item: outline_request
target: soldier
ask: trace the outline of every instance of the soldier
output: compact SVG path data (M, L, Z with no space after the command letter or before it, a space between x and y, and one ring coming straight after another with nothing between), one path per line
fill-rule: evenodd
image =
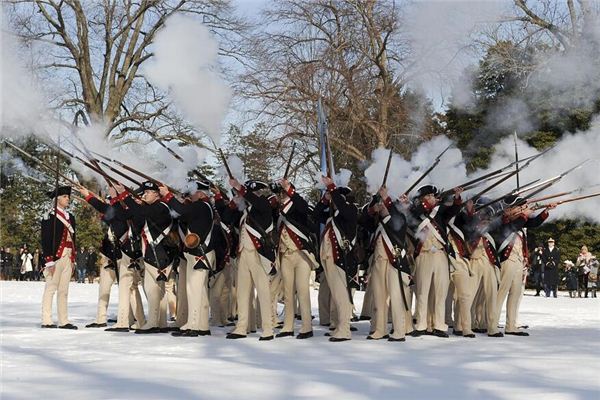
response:
M105 331L128 332L132 322L131 314L136 319L138 328L145 323L145 319L141 296L138 287L140 276L136 260L141 257L141 250L139 242L134 236L130 212L122 201L127 193L117 195L116 190L112 188L109 189L110 196L108 204L97 198L85 188L81 187L80 192L91 206L102 214L102 219L108 226L108 230L102 241L101 252L109 262L117 265L119 295L116 325ZM95 322L85 327L99 327L106 326L106 311L111 287L116 277L112 276L112 269L107 270L107 266L103 266L100 277L99 300L97 317Z
M251 180L242 185L235 179L230 179L229 183L243 198L246 206L239 223L240 233L238 252L237 292L238 320L235 329L225 337L229 339L246 338L249 319L251 293L253 283L256 288L261 311L262 329L261 341L274 339L270 287L270 278L276 274L274 245L270 237L270 233L273 229L272 211L271 206L264 192L268 190L269 186L262 182Z
M358 209L349 198L352 190L347 187L336 187L331 177L321 177L327 189L321 201L314 209L315 220L326 224L321 238L320 259L325 271L327 282L331 292L331 298L337 314L336 325L328 341L339 342L351 339L350 321L352 317L352 301L348 277L354 277L355 261L351 252L356 239Z
M282 189L281 195L282 199L281 203L280 218L278 225L279 235L279 259L284 288L284 306L285 318L283 327L276 337L294 336L294 315L295 293L298 299L302 324L297 339L305 339L313 336L311 316L311 309L309 285L311 271L318 265L315 256L316 248L310 232L310 227L307 220L308 204L296 191L294 186L287 179L282 179L279 183Z
M525 228L534 228L540 226L548 216L548 210L555 208L555 204L551 204L535 217L531 217L533 210L528 207L525 200L512 194L503 199L504 211L502 217L502 225L492 232L492 237L498 246L498 254L501 265L500 282L496 305L496 320L499 320L500 311L505 300L507 300L505 334L520 336L530 336L527 332L520 331L517 326L518 307L522 293L522 279L525 262L528 260Z
M42 304L42 328L53 328L57 327L52 321L52 304L53 296L57 292L58 328L65 329L78 329L75 325L71 324L68 319L68 289L74 265L76 248L75 218L70 212L66 211L70 201L71 187L67 186L60 186L47 194L50 198L55 199L55 206L41 223L41 234L42 248L45 264L44 275L46 282Z
M173 336L186 336L190 337L210 335L209 322L209 307L208 286L209 272L215 269L216 257L212 239L213 227L213 209L210 203L210 184L206 181L195 182L196 189L190 196L190 202L184 204L174 197L164 185L159 188L164 201L179 215L179 219L185 224L186 230L184 255L186 260L185 266L187 307L188 312L186 325L180 326L180 330L172 333Z
M447 234L447 224L450 219L457 214L461 207L462 201L460 196L462 188L454 188L454 197L452 205L439 204L437 187L430 185L425 185L418 189L415 201L408 211L407 221L414 233L415 245L414 258L415 256L416 304L417 323L412 335L419 336L427 333L428 323L428 305L431 309L432 329L432 335L444 338L448 337L445 319L445 303L450 280L448 256L454 256L454 252L448 241Z
M372 285L372 290L375 316L373 316L374 330L366 339L386 339L399 342L405 341L405 334L407 330L407 313L410 309L410 300L407 295L409 294L410 273L405 242L407 227L406 218L404 214L405 204L400 200L393 201L389 196L386 188L382 186L367 212L374 218L375 226L373 237L373 252L369 285ZM388 321L387 313L388 309L387 301L389 297L393 328L393 332L389 335L384 331ZM403 196L402 200L407 203L407 198ZM410 319L408 325L413 325Z
M138 219L135 225L141 227L142 250L144 269L144 289L148 302L148 317L146 323L134 332L139 334L156 333L167 330L166 290L165 285L172 268L172 263L175 255L173 249L165 243L172 226L171 210L164 202L160 201L159 187L153 181L147 181L142 184L144 191L142 197L143 204L138 204L128 193L123 199L134 219ZM125 193L123 186L116 186L119 194Z

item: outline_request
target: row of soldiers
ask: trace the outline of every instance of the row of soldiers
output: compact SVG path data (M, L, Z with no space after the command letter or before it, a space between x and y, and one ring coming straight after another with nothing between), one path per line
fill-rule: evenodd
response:
M81 186L79 190L87 202L100 213L108 228L100 249L107 265L100 286L100 299L106 298L113 282L118 278L119 292L117 323L107 331L129 331L132 326L138 334L172 331L173 336L211 335L209 319L224 325L227 315L220 300L222 291L235 289L237 322L227 339L245 338L256 323L263 330L259 340L290 336L302 339L313 337L309 283L311 271L316 270L319 282L319 311L321 325L330 325L329 340L333 342L351 340L353 310L353 295L360 267L369 275L362 315L372 323L368 339L405 340L405 335L448 337L448 311L453 310L453 334L472 338L477 331L492 337L504 336L498 329L501 307L507 299L505 334L527 336L518 328L517 317L527 258L526 229L538 227L547 217L553 204L534 217L523 199L509 195L495 206L485 206L489 199L462 202L462 188L455 188L447 199L433 185L420 186L412 200L406 195L393 199L383 186L367 205L358 208L350 187L336 186L330 177L322 177L325 189L319 202L313 208L286 178L273 185L254 180L242 183L232 177L229 181L233 195L231 199L208 181L194 181L193 190L182 196L153 181L146 181L136 192L117 184L111 187L109 200L102 200ZM46 288L43 299L42 328L53 328L51 305L53 294L58 291L58 328L77 329L67 318L68 284L75 252L75 218L67 210L71 187L59 187L49 195L55 199L55 207L42 222L42 244L46 265ZM177 317L174 329L167 324L167 284L177 269ZM276 336L277 300L282 289L285 318ZM142 282L148 306L144 314L138 285ZM294 324L295 307L303 320L296 336ZM98 320L89 327L106 327L106 321ZM235 280L228 280L225 271L235 271ZM106 302L100 306L106 316Z

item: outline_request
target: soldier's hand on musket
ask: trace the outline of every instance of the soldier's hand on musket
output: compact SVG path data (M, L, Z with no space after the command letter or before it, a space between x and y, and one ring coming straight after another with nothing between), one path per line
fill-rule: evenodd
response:
M384 204L380 203L379 212L380 216L385 217L389 215L389 212L387 208Z
M111 198L113 198L117 197L117 193L116 189L112 186L109 186L108 191Z
M121 183L115 184L115 187L118 194L120 194L126 191L125 187L121 184L119 184Z
M399 200L402 204L407 205L409 205L410 201L408 195L406 194L402 194L399 198Z
M322 181L325 185L326 187L329 186L334 183L332 177L322 176Z
M279 183L283 189L283 190L287 192L291 186L290 182L286 179L284 178L280 180Z
M325 191L325 193L323 195L323 200L327 201L325 202L330 202L331 200L331 193L329 191Z
M239 191L242 187L242 186L238 180L234 178L230 178L229 181L230 186Z
M211 185L210 187L210 191L214 194L216 195L216 194L220 193L220 192L219 188L215 185Z
M161 196L162 197L166 196L169 192L169 190L166 186L162 185L160 185L159 188L159 192Z
M556 208L557 207L557 203L550 203L546 208L547 210L551 210Z
M78 189L82 196L87 197L90 193L88 189L82 186L79 186Z
M454 195L454 196L456 199L460 198L461 194L464 192L464 188L462 187L456 187L453 189Z
M382 201L385 201L388 197L388 192L386 187L384 186L383 186L379 189L378 193Z

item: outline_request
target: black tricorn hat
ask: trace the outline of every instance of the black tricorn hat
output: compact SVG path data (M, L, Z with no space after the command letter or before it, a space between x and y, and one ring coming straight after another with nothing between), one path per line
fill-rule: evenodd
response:
M506 207L516 207L522 205L526 203L525 199L516 195L508 195L510 196L506 196L503 200L503 205Z
M143 191L148 190L160 191L158 186L155 182L151 181L146 181L144 182L143 182L141 187Z
M421 197L425 196L429 194L433 194L434 196L438 196L439 192L438 188L434 185L424 185L419 188L416 195L417 197Z
M209 190L211 186L211 183L207 180L199 180L201 181L196 181L197 190Z
M51 191L46 192L46 195L50 198L54 198L58 196L65 195L71 195L71 190L72 190L70 186L58 186L58 187Z
M338 186L336 189L340 194L346 196L352 193L352 189L350 187L346 186Z
M282 192L283 190L282 186L277 182L271 182L270 184L269 182L269 187L272 192L277 194Z
M263 182L255 180L247 180L245 183L245 187L250 191L252 192L260 190L269 188L269 185Z

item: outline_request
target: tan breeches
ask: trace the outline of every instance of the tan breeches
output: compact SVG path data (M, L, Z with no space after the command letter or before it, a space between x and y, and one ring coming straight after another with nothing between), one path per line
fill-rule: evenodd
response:
M309 285L311 270L309 262L305 255L304 256L301 251L285 252L280 257L281 272L283 280L284 292L284 309L285 317L282 331L287 332L293 332L294 328L294 310L297 296L302 321L302 325L300 329L300 333L305 333L312 330L311 317L311 309Z
M321 260L326 274L327 280L331 293L331 299L334 304L337 315L336 327L331 336L337 338L351 338L350 323L353 307L350 301L349 294L347 289L346 276L345 271L338 267L334 262L330 245L328 239L325 240L326 245L321 248ZM334 319L332 315L332 326Z
M144 290L146 294L148 306L147 320L145 325L140 329L148 329L157 327L162 328L167 327L167 303L166 296L165 281L157 281L156 279L159 275L157 268L145 262L144 263ZM164 271L167 276L169 276L171 271L171 266L168 266Z
M188 270L187 265L187 260L183 256L179 261L177 277L177 281L176 288L177 286L176 301L176 326L180 328L186 324L187 322L189 310L188 308L187 285L187 274Z
M509 258L501 264L500 277L500 283L497 296L496 309L496 320L498 321L504 301L506 300L506 319L505 332L513 332L517 331L517 327L518 307L522 293L522 285L523 265L522 261L514 260Z
M73 264L70 259L70 250L65 250L62 257L55 262L54 272L50 273L46 268L44 271L44 275L46 282L42 302L42 325L49 325L53 324L52 317L52 305L54 294L57 293L57 303L58 325L61 326L69 323L68 316L68 309L67 305L69 284L73 270Z
M447 326L445 323L445 304L449 283L449 278L448 261L446 253L439 250L435 252L423 252L415 259L416 265L415 277L416 283L416 292L417 306L416 304L417 319L416 330L426 330L428 326L428 305L430 306L433 328L443 331L447 331Z
M119 299L117 317L117 322L115 327L120 328L130 327L133 323L133 317L137 322L139 328L145 324L145 319L142 301L138 286L141 280L139 271L135 268L128 268L131 262L131 258L123 253L122 257L119 261Z
M332 322L331 319L331 309L332 305L330 288L327 282L326 273L323 271L319 273L318 307L319 319L319 323L322 325L328 325Z
M468 261L458 257L452 261L455 270L451 273L451 279L454 285L454 329L458 331L462 331L463 335L472 334L471 311L471 306L475 295L474 278L470 273Z
M209 271L206 269L195 269L193 268L196 263L195 256L188 253L184 253L186 260L186 277L187 309L188 311L186 324L180 328L184 330L188 329L193 330L209 330L209 308L208 285L208 279ZM215 259L215 254L212 250L207 256L209 265L214 265Z
M490 264L488 260L484 258L478 258L471 261L471 267L473 275L473 288L472 292L473 296L471 309L475 308L478 321L474 325L478 328L487 328L489 334L494 334L498 332L498 320L496 319L496 305L498 289L498 284L495 271L496 266Z
M111 268L105 268L108 264L109 259L103 256L102 257L99 273L99 288L97 310L97 314L95 322L99 324L107 323L107 310L110 298L111 289L117 279L116 271Z

